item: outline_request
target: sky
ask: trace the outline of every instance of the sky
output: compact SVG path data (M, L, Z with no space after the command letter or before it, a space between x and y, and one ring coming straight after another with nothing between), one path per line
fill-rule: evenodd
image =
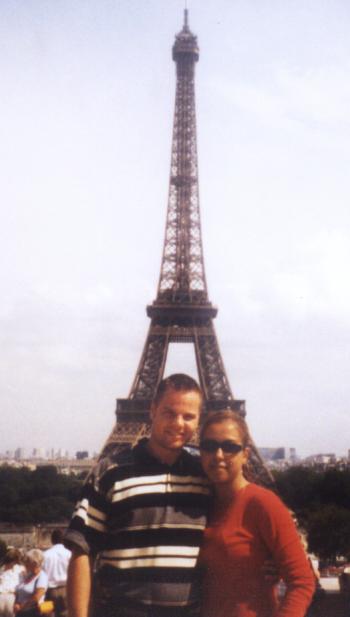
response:
M144 308L156 298L166 214L175 87L175 69L170 50L183 22L183 0L2 0L0 4L0 191L1 222L0 267L1 298L0 309L0 453L16 447L99 451L115 423L115 399L128 396L150 323ZM214 324L234 397L246 400L247 418L256 445L295 447L301 456L324 451L346 456L350 444L350 184L350 6L347 0L188 0L190 29L198 36L200 58L196 68L196 98L201 219L209 300L220 309ZM165 373L186 370L195 376L192 345L172 345Z

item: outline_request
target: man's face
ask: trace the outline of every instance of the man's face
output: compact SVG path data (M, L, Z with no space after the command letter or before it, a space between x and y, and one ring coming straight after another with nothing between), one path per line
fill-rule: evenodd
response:
M152 424L150 441L150 445L155 454L175 454L182 449L184 445L190 441L198 425L202 401L199 393L195 391L185 391L168 388L163 395L158 404L152 406L151 411Z

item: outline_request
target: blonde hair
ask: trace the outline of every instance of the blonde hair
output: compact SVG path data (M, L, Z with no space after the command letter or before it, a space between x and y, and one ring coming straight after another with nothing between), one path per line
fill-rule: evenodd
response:
M30 549L25 555L24 561L25 563L29 562L34 564L41 568L42 565L44 560L44 556L43 552L39 549Z

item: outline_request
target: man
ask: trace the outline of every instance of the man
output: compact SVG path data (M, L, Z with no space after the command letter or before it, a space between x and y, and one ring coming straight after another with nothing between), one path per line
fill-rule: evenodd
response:
M68 594L70 617L87 617L92 584L90 558L95 559L96 573L93 584L93 617L196 617L199 609L199 573L196 567L199 547L206 521L209 490L198 459L182 448L190 441L199 421L202 402L202 395L198 385L192 378L182 374L174 374L161 382L151 408L152 425L150 438L141 440L136 446L100 462L89 477L66 535L66 543L73 551L68 580Z
M71 555L71 551L66 548L63 544L63 532L58 529L54 529L51 536L52 547L44 552L44 556L43 569L46 573L48 577L48 588L46 597L54 602L55 610L55 617L66 617L67 613L66 598L66 587L68 568Z

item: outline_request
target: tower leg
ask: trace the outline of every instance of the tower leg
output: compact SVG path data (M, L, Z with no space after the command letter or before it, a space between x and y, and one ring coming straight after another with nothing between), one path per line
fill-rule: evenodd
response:
M151 323L141 358L133 384L128 398L133 400L144 399L153 400L157 386L163 375L166 361L169 343L169 334L159 334L155 332L155 326Z
M213 324L211 321L208 325L206 334L199 333L197 328L194 326L194 342L197 365L198 372L201 386L207 401L228 401L233 400L233 395L231 391L221 355Z

